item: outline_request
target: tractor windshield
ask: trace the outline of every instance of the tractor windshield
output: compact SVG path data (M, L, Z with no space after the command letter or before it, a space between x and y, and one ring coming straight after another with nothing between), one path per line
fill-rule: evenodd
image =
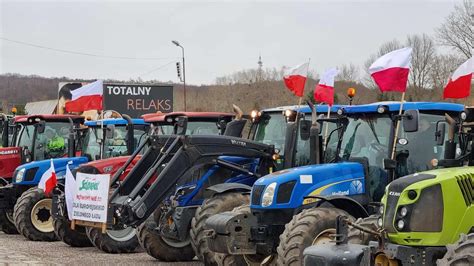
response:
M100 152L101 146L101 142L105 140L104 147L104 151L102 159L124 155L128 155L127 144L127 133L126 126L122 125L116 125L114 132L114 138L102 140L103 136L103 129L99 127L92 127L88 130L84 139L83 145L84 145L82 150L84 155L90 159L93 160L101 159ZM135 134L138 139L140 139L140 135L143 134L143 130L135 130Z
M57 122L51 123L46 123L44 133L35 132L35 125L26 125L22 126L18 142L18 146L28 150L33 153L33 160L42 160L52 158L57 158L66 156L68 151L68 138L70 126L69 122Z
M266 113L258 123L256 130L255 136L255 140L262 143L271 145L275 145L275 148L280 151L280 155L284 154L285 139L286 129L286 121L284 117L281 112L275 112L271 113Z
M219 129L216 122L214 121L189 121L187 125L186 135L218 135L219 133Z

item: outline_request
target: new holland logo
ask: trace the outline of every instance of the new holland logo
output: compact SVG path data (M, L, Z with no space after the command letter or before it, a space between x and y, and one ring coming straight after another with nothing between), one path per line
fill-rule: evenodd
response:
M402 194L400 192L389 191L389 195L392 196L396 196L398 197Z
M355 180L351 182L349 191L350 189L351 194L359 194L363 193L363 187L362 182L358 180Z
M242 141L232 140L231 139L231 144L236 145L242 146L246 146L246 143Z

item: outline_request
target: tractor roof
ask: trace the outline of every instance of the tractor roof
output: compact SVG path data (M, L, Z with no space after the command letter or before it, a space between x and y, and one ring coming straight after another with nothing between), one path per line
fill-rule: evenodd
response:
M126 120L122 118L109 118L111 119L96 120L90 121L86 121L85 124L87 126L93 126L91 127L97 126L101 126L103 121L104 126L105 125L127 125L127 120ZM149 123L147 123L142 119L137 118L133 118L131 122L135 125L146 125Z
M460 112L464 110L464 105L460 104L449 103L441 102L405 102L403 105L403 110L407 110L416 109L422 111L431 111ZM342 107L345 113L376 113L379 106L385 106L391 112L397 112L400 108L400 102L375 102L375 103L347 106Z
M276 112L280 111L281 112L287 110L292 110L296 111L299 109L300 112L305 113L311 113L311 110L307 104L303 104L305 105L301 105L298 109L298 105L293 105L276 107L272 108L264 109L261 111L266 112ZM315 105L316 107L316 111L319 113L327 113L329 106L327 105ZM346 105L333 105L331 108L331 112L337 112L338 109L345 106Z
M27 115L15 116L14 121L16 123L32 123L37 122L36 119L43 120L47 122L69 122L69 118L73 120L73 122L78 123L83 123L84 121L84 117L79 115L66 115L44 114L40 114L38 115Z
M186 116L189 121L204 121L215 120L219 118L223 118L229 120L231 120L235 115L231 113L215 112L172 112L170 113L164 113L146 114L141 116L145 122L154 123L161 123L159 122L168 123L173 122L174 118L181 116Z

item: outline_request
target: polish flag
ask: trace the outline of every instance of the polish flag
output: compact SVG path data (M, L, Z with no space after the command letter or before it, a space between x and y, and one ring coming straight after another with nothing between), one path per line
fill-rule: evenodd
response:
M335 68L331 68L324 73L321 78L318 85L316 87L314 93L314 97L316 101L321 102L327 103L331 107L334 103L334 82L335 76L340 72Z
M293 92L296 96L301 97L303 96L304 89L308 71L309 63L305 63L300 65L299 65L291 69L290 69L288 74L284 76L284 82L287 88Z
M73 201L76 191L76 182L74 177L71 171L70 172L69 163L66 167L65 188L65 194L66 206L69 220L73 220Z
M377 59L369 68L369 72L375 82L378 86L382 92L391 91L405 92L410 68L412 48L408 47L390 52Z
M66 102L65 106L66 112L83 112L87 110L102 110L103 83L102 79L97 81L86 85L72 91L71 90L72 98L70 102Z
M44 173L43 174L38 185L38 188L42 189L46 195L49 195L57 184L57 180L54 167L53 161L51 158L51 164L49 169Z
M474 57L469 59L465 62L459 67L455 70L444 89L443 98L464 98L470 95L471 82L474 70Z

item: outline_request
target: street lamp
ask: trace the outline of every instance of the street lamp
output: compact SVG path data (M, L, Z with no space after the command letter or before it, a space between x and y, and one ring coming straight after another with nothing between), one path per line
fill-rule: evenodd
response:
M183 82L184 100L184 111L186 111L186 88L185 71L185 60L184 51L184 47L180 45L180 43L178 41L172 40L172 43L177 46L181 48L182 49L182 53L183 71Z

